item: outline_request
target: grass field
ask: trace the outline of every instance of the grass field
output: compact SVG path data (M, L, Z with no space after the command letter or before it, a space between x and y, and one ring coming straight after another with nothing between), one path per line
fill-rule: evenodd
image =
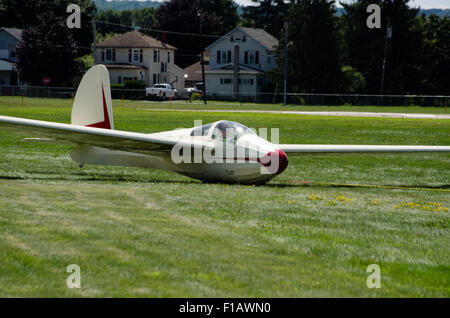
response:
M312 296L349 297L450 297L450 231L449 227L450 189L450 154L320 156L291 158L288 169L268 184L259 187L202 183L171 173L144 169L86 165L82 170L69 157L70 146L22 142L21 136L0 132L0 297L308 297ZM115 129L145 132L152 132L192 126L194 119L202 119L204 123L222 119L237 121L251 127L280 127L280 143L296 143L450 145L450 120L405 119L299 116L280 114L211 113L148 111L133 107L120 107L120 101L114 101ZM23 108L19 99L1 97L0 115L21 117L69 123L71 102L45 99L27 99ZM66 266L77 263L81 269L81 289L67 289ZM366 267L374 263L381 266L381 289L368 289Z

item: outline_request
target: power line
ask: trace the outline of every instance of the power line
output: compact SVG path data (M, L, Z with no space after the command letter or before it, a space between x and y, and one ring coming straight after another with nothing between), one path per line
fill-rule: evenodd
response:
M139 30L143 30L151 32L171 34L182 35L188 36L209 37L219 38L222 36L215 35L211 35L196 33L181 32L164 30L154 29L143 28L139 27ZM98 20L94 20L95 23L99 23L111 25L125 27L131 29L135 29L135 27L127 25L109 22L102 21Z
M139 30L142 30L151 32L162 33L179 35L192 36L200 37L215 38L219 39L220 38L230 38L235 36L228 36L218 35L194 33L173 31L156 29L151 29L147 28L139 27ZM119 26L134 30L137 27L128 25L116 23L109 22L98 20L94 20L95 23L109 24L110 25ZM250 38L258 40L267 39L271 39L275 38L273 36L269 37L265 36L266 37L253 37L253 36Z

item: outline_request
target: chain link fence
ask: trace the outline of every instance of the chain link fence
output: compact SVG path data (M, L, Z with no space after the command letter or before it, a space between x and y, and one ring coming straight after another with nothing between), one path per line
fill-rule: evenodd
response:
M438 95L379 95L357 94L322 94L300 93L287 93L287 104L298 105L341 105L364 106L376 105L381 106L424 106L447 107L450 101L450 96ZM12 86L0 85L0 96L19 96L49 98L72 98L76 92L76 88L68 87ZM250 94L242 93L235 95L228 92L207 94L207 100L221 101L252 102L268 104L278 104L283 103L284 98L283 93L256 93ZM146 99L145 89L111 89L112 99L142 100ZM183 92L179 92L177 97L181 99L188 99L190 94Z
M0 85L0 96L21 96L28 97L51 98L72 98L76 93L76 88L68 87L26 86L10 86ZM111 94L113 99L119 99L138 100L146 98L145 89L111 89Z
M363 106L422 106L447 107L450 101L450 96L438 95L380 95L358 94L322 94L300 93L287 93L286 100L287 104L296 105L320 105L327 106L340 105ZM284 97L283 93L269 93L247 94L242 93L237 96L232 96L228 93L217 93L213 94L208 94L208 99L228 101L251 102L270 104L278 104L283 103Z

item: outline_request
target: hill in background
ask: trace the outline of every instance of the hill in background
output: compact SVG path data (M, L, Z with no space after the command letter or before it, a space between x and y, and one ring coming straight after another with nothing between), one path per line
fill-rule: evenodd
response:
M109 1L103 0L93 0L99 10L104 10L108 9L117 10L127 10L140 9L148 7L158 7L163 3L156 1L149 0L147 1L140 1L118 0ZM427 17L432 14L436 14L439 16L450 16L450 9L424 9L420 10L420 14L424 13ZM337 8L337 15L342 15L345 9L342 8ZM242 12L242 6L238 6L238 13L241 14Z
M450 16L450 9L422 9L419 11L419 15L424 14L426 15L424 16L430 16L431 14L435 14L441 17L446 16ZM344 14L345 11L344 8L337 8L337 10L336 14L339 16L343 14Z
M112 1L100 0L93 0L93 1L99 10L105 10L110 9L119 11L120 10L127 10L140 9L148 7L159 7L161 4L161 2L155 1L138 1L116 0Z

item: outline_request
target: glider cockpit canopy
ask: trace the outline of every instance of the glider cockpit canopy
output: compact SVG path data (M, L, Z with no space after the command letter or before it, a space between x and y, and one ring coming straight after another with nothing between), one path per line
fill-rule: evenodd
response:
M203 136L218 140L229 140L234 139L235 142L242 136L247 134L251 134L255 135L255 132L249 128L239 123L235 122L222 120L220 121L205 125L194 128L191 133L191 136Z

